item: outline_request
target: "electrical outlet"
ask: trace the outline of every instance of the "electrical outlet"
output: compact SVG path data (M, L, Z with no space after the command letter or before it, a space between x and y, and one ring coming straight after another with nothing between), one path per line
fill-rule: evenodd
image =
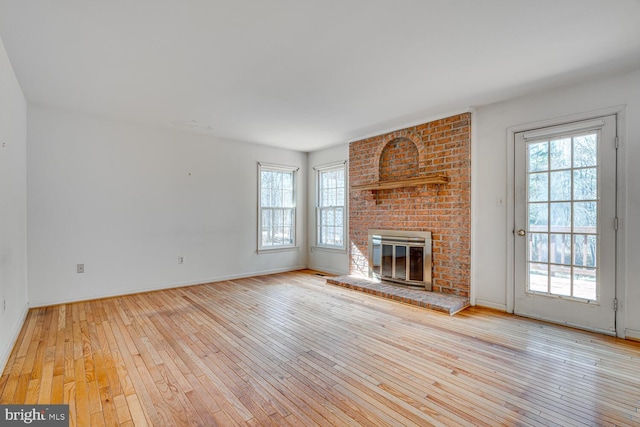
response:
M86 272L84 270L84 264L77 264L77 273L82 273Z
M178 256L178 264L184 264L185 260L184 256Z

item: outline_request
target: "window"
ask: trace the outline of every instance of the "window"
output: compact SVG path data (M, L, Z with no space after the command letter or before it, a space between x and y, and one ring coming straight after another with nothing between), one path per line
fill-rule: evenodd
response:
M296 208L296 173L299 168L283 166L259 164L259 245L258 249L263 250L289 248L295 248Z
M317 172L317 232L316 243L318 247L341 249L345 249L345 193L346 179L345 163L337 164L315 168Z

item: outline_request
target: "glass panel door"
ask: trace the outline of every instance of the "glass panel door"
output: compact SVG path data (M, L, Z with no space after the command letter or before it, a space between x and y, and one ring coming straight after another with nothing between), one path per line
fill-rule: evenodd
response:
M616 130L616 116L609 116L600 119L515 134L515 148L514 185L515 191L514 214L515 221L514 234L514 313L609 333L615 333L615 274L616 158L615 140Z
M407 247L402 245L395 245L395 273L394 278L401 280L407 280L407 273L406 275L407 268Z
M381 276L384 277L389 277L389 278L393 277L393 245L382 244L382 261Z
M410 247L410 280L415 281L424 281L424 247Z

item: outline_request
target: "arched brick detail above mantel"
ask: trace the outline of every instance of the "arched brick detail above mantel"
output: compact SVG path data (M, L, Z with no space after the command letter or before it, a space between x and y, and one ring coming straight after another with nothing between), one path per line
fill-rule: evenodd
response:
M388 179L382 172L385 168L383 156L385 153L385 149L397 149L401 147L392 147L393 144L399 145L405 143L411 143L415 150L416 156L412 157L406 156L407 167L413 171L415 164L415 174L410 176L418 176L424 173L424 166L426 159L424 143L422 145L420 135L416 132L409 129L404 129L384 135L377 147L374 156L378 163L376 170L375 181ZM396 165L395 171L390 171L393 178L410 177L401 173L395 174L392 172L401 172L396 169L401 169L400 165ZM397 155L392 157L397 159Z
M418 151L415 143L406 138L395 138L388 142L384 147L379 158L378 165L378 176L380 181L386 181L417 177L419 174L419 164Z

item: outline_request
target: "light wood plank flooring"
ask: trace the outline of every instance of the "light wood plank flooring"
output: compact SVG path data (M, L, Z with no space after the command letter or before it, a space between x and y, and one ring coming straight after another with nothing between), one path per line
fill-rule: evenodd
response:
M71 425L171 426L176 425L418 426L433 425L640 425L640 344L517 317L485 309L471 308L452 316L325 284L324 278L302 271L35 309L31 310L0 381L0 403L70 403Z

